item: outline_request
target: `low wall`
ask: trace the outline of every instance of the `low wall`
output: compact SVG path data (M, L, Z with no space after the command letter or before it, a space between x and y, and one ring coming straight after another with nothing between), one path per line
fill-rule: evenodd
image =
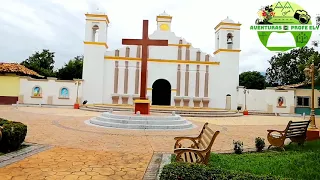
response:
M77 87L76 82L78 81L82 82L82 80L58 80L55 78L39 79L35 79L28 77L20 77L20 91L18 100L20 104L38 104L61 105L72 105L76 102L77 92L78 87L78 93L79 103L82 103L81 95L82 93L82 86Z
M294 105L294 90L283 90L269 89L259 90L251 89L247 89L248 93L246 94L246 98L247 110L252 111L258 111L272 113L293 113L295 112ZM242 108L243 110L245 107L245 100L244 87L239 87L238 90L238 105L243 107Z

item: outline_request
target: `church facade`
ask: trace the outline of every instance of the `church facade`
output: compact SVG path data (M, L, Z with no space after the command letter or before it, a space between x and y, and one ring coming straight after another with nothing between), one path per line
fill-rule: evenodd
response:
M152 102L151 105L194 107L205 107L236 110L237 106L238 95L237 88L239 84L239 66L240 44L240 28L241 24L236 23L228 18L220 22L215 28L215 37L211 37L215 42L215 48L210 55L193 46L186 40L175 35L171 28L172 16L164 13L157 16L157 30L149 35L149 39L155 39L168 40L169 46L149 46L147 78L147 97ZM107 15L103 14L94 13L92 14L86 14L86 20L84 48L83 83L82 88L82 99L87 100L89 104L133 104L134 100L139 98L140 89L141 63L141 46L129 45L112 51L108 51L107 39L109 19Z

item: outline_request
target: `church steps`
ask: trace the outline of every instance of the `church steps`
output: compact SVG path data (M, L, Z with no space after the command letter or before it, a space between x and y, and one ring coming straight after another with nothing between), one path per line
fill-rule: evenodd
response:
M184 112L201 113L206 113L208 112L213 113L211 112L218 113L235 113L235 112L224 110L218 110L200 109L184 109L176 108L172 107L174 108L168 109L158 108L160 109L152 108L149 110L152 112L161 112L159 113L165 112L169 112L171 113L172 111L179 112ZM99 106L86 106L88 107L83 107L80 109L89 109L100 110L109 111L109 109L113 109L115 111L133 111L134 107L120 107L122 106L117 107Z
M241 115L243 114L234 112L228 111L197 111L179 110L175 110L175 113L184 117L234 117L243 116ZM87 107L81 107L80 109L88 111L101 112L107 112L111 109L116 112L116 111L127 112L133 112L133 108L125 108L111 107L113 108L107 107L97 107L89 106ZM171 114L173 110L163 110L151 109L150 112L154 113Z
M178 115L153 115L149 116L130 114L132 115L121 114L106 112L100 115L89 120L91 124L97 125L105 127L119 128L130 129L151 129L156 130L156 129L160 130L175 129L188 129L193 127L193 124L185 119Z
M225 112L229 110L221 109L208 108L194 107L187 107L169 106L165 106L151 105L150 107L151 111L153 109L170 110L174 109L179 110L197 111L216 111ZM111 108L123 108L132 109L135 107L132 105L122 105L118 104L120 105L89 105L86 107L94 107Z
M141 125L175 125L179 125L184 124L186 120L180 119L182 120L133 120L127 119L129 120L124 119L108 118L99 116L95 118L97 120L110 123L130 124Z
M93 119L90 120L90 123L101 126L106 127L116 128L127 129L141 129L146 130L144 129L153 130L168 130L173 129L171 130L178 129L188 129L193 128L193 124L191 122L187 121L185 123L181 124L168 125L168 124L163 125L145 124L129 124L117 123L109 122L98 120L93 118Z

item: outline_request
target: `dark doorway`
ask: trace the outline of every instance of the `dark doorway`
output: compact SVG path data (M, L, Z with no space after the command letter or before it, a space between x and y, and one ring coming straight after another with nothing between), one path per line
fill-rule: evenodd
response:
M164 79L159 79L155 81L152 86L152 105L163 105L170 106L171 102L171 86L170 82Z

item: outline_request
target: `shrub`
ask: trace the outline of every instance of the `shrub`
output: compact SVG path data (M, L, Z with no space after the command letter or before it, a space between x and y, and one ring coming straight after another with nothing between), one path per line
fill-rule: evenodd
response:
M243 142L241 141L233 141L234 146L234 150L236 154L242 154L243 152Z
M255 144L257 151L257 152L261 152L265 146L265 143L263 138L259 137L258 136L255 140Z
M4 126L2 125L9 122L9 121L5 119L1 118L0 119L0 126Z
M213 167L211 167L199 164L176 163L170 163L172 164L165 165L162 171L160 176L160 180L217 180L253 180L275 180L280 178L269 176L263 176L255 175L247 173L232 171L224 169Z
M0 123L2 124L2 139L0 142L0 152L1 152L5 153L17 150L21 145L25 139L27 132L27 126L22 123L18 122L9 121L4 119L0 119Z

